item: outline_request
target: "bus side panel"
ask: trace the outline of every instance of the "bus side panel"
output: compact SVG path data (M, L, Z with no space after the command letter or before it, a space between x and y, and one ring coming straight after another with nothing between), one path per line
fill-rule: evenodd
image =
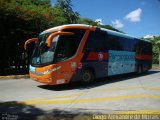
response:
M143 65L143 71L145 71L151 69L152 63L152 53L151 44L148 42L137 39L123 35L124 36L120 36L116 34L108 34L108 32L100 31L102 30L98 29L97 30L89 34L89 36L87 39L86 44L83 49L87 48L87 52L84 52L83 59L82 57L81 63L82 65L80 69L77 68L76 73L72 76L72 81L77 81L81 79L83 74L84 70L89 69L93 69L96 77L97 78L115 75L117 75L129 73L136 72L139 65ZM149 50L147 49L150 48Z
M95 76L98 78L102 77L106 77L107 76L108 60L108 51L90 51L90 52L86 54L83 58L84 68L82 69L93 68Z
M108 76L110 76L115 75L128 73L135 72L135 52L123 51L121 51L109 50L109 54L108 69Z
M95 52L91 51L93 52L85 53L82 59L80 65L81 63L80 67L79 65L74 75L73 76L71 81L73 82L74 81L80 81L82 78L82 76L85 70L89 69L93 70L93 72L96 78L106 77L107 76L108 60L108 52Z
M81 71L80 72L78 68L81 63L81 60L83 56L83 51L82 53L84 45L86 41L90 31L90 29L87 29L82 41L81 41L80 45L76 54L72 59L57 63L62 66L66 66L60 70L59 71L58 73L60 74L58 75L60 80L63 79L67 80L66 81L66 83L68 83L74 81L78 81L76 80L80 79Z
M140 65L142 67L142 71L146 71L152 68L152 44L146 41L144 41L137 39L139 41L137 45L136 53L136 57L137 69Z
M147 71L151 69L152 69L152 61L150 60L136 60L137 62L137 67L140 66L142 66L142 71L145 72L143 71Z

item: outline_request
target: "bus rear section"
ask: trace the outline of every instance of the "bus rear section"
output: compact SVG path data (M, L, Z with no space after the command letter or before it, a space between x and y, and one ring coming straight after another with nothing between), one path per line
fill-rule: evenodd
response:
M146 71L150 69L152 64L152 47L150 43L139 39L128 36L124 34L92 26L75 24L73 25L67 25L61 26L46 30L39 35L37 39L26 41L26 46L30 42L35 42L35 46L31 60L30 69L30 77L34 80L47 84L54 85L63 84L71 82L80 81L84 83L88 83L93 81L96 78L104 77L123 74L134 72L140 72Z
M84 74L86 70L89 70L93 72L90 72L90 78L92 78L92 74L93 74L95 78L107 77L108 76L118 75L130 73L139 73L139 74L148 70L152 68L152 45L150 42L128 36L124 34L104 29L100 28L97 28L96 31L91 31L89 35L85 45L83 49L84 54L82 60L82 66L83 66L81 74L75 79L79 78L83 80L83 74ZM92 80L93 79L89 80L92 81Z

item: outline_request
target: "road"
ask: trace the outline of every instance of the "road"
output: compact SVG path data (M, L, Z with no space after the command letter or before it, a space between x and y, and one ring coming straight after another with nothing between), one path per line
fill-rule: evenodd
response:
M39 116L52 114L53 115L68 115L72 114L72 115L87 114L93 114L97 113L101 114L116 113L160 113L160 71L156 70L151 70L146 73L139 76L132 74L120 76L101 79L96 80L95 82L89 85L80 85L77 83L65 85L55 86L51 86L42 84L34 81L30 79L0 79L0 109L1 117L9 115L15 117L20 117L25 116L35 118L39 117Z

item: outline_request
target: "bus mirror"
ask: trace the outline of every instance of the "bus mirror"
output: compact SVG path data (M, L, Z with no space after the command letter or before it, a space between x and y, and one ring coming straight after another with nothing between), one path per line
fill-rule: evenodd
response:
M48 38L47 46L50 47L54 38L59 35L74 35L74 33L72 32L55 32L57 33L52 33Z
M38 38L32 38L30 39L29 39L25 42L24 47L25 51L27 48L27 46L28 44L33 42L38 43Z

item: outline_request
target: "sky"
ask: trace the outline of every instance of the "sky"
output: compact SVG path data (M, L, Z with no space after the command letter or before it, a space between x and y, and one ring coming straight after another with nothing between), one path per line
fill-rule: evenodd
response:
M80 16L84 18L90 18L94 20L98 20L101 24L110 25L124 32L129 35L136 37L153 36L160 35L160 0L72 0L73 10L77 12L79 12ZM51 0L51 4L54 5L56 0Z

